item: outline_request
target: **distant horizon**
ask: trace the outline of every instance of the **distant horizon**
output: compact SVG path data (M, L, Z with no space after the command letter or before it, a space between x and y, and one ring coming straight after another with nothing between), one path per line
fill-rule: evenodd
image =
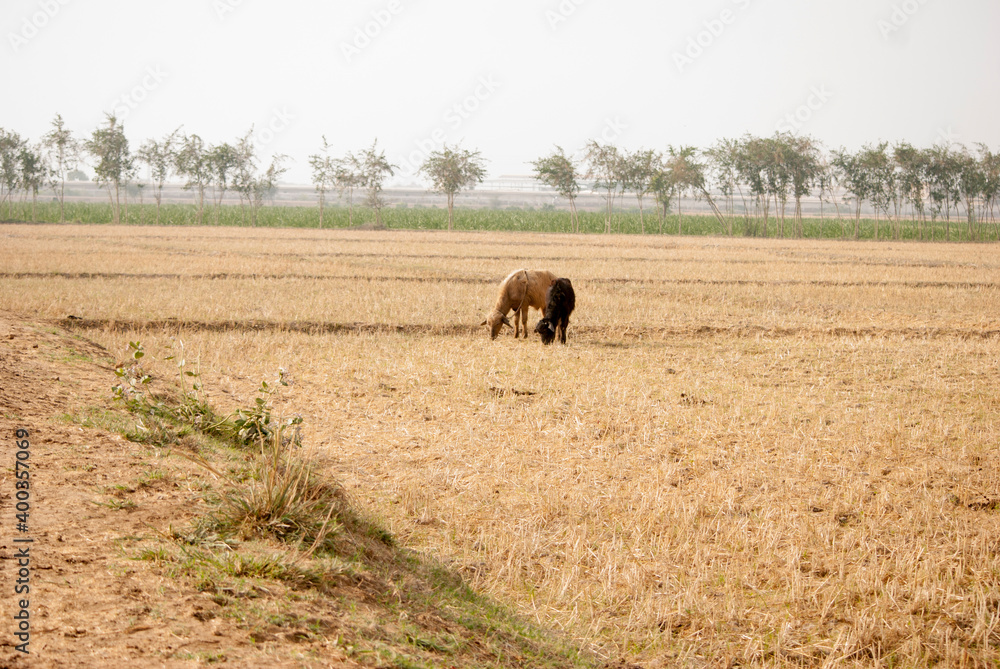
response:
M456 196L455 209L550 209L558 211L570 211L568 201L553 189L536 180L538 187L530 190L473 188L461 192ZM446 196L424 187L389 186L383 192L388 196L386 206L391 209L404 204L411 208L437 208L446 211ZM278 183L275 197L268 206L318 207L314 184ZM196 206L197 194L195 190L184 190L183 182L173 181L165 184L168 190L164 195L164 203ZM84 186L101 196L81 196L67 192L65 201L106 203L107 190L92 180L67 181L67 187ZM575 206L582 211L605 211L604 195L600 191L581 189ZM713 216L712 208L699 196L690 194L682 198L684 215ZM819 218L819 198L814 192L802 198L804 212L812 211ZM635 194L629 194L625 199L625 205L615 205L616 216L619 211L634 212L637 208ZM334 192L328 192L325 207L346 207L347 203ZM239 195L228 189L222 205L226 206L240 206ZM645 197L647 215L656 216L657 205L652 196ZM367 209L363 193L355 193L354 209ZM867 200L862 203L862 214L874 215L875 209ZM147 185L144 206L156 206L152 194ZM47 188L45 198L39 193L39 201L51 202L56 199ZM835 205L826 200L826 218L831 217ZM307 198L281 198L282 193L290 195L289 190ZM495 204L473 204L484 199L491 199L500 198ZM407 192L406 203L390 196ZM709 188L715 198L722 195L717 188ZM206 209L213 205L206 196ZM510 202L510 198L521 198L521 202ZM136 204L134 196L130 195L131 206ZM132 183L129 193L135 188ZM673 206L670 215L675 215Z
M794 136L806 136L817 141L820 148L827 153L837 150L857 151L865 146L875 146L882 142L888 143L890 148L899 143L908 143L919 149L926 149L942 146L957 150L960 146L976 156L978 144L985 144L991 151L1000 151L1000 143L995 146L974 139L968 144L958 141L953 133L945 130L940 133L939 140L925 146L903 139L892 141L881 139L865 141L854 147L841 146L834 148L827 145L819 138L806 134L790 133ZM429 181L422 181L415 175L389 177L386 182L389 187L402 188L413 186L430 188ZM514 178L526 178L535 179L534 173L530 171L517 173L512 172L488 175L483 181L493 181ZM313 181L279 180L280 185L313 187ZM137 143L129 137L126 127L126 135L130 143L129 151L134 155L143 141L162 138L144 138ZM580 168L585 165L585 160L580 156L582 149L568 154ZM640 146L633 149L622 147L612 141L605 143L629 150L639 150L650 149L662 152L667 147L660 148ZM694 147L700 152L710 147L722 139L739 139L739 137L726 137L719 139L705 147L699 146ZM94 167L84 160L83 165L91 170L87 180L92 180ZM37 145L41 138L31 138L22 136L22 138ZM289 167L293 164L294 156L285 156L289 159L284 165ZM177 176L173 173L166 183L183 183L173 179ZM15 128L7 128L0 124L0 129L17 132ZM73 134L77 140L84 139L87 135ZM482 156L488 167L490 158ZM540 154L531 159L533 160L548 154ZM466 149L476 150L475 147L461 146ZM524 165L529 166L531 161L526 161ZM308 157L303 162L308 165ZM555 147L547 149L550 153Z

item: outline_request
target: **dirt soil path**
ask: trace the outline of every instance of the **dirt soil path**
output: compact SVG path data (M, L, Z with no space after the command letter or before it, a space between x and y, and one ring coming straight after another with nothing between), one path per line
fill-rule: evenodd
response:
M135 542L188 521L198 493L166 481L148 481L136 488L135 483L157 465L136 445L115 434L67 419L92 407L106 407L115 378L112 354L95 344L49 325L27 322L0 313L0 600L0 667L7 667L202 666L208 662L250 667L303 666L360 666L335 652L321 653L322 660L291 659L294 641L273 635L270 643L253 642L250 632L220 614L211 594L199 592L185 579L173 578L135 558ZM25 533L17 531L15 488L16 430L27 430L30 442L30 515ZM17 649L15 614L23 597L29 601L30 640L27 655ZM29 546L29 594L15 595L18 566L17 551ZM114 504L121 492L128 493L129 504ZM14 541L30 537L31 543Z

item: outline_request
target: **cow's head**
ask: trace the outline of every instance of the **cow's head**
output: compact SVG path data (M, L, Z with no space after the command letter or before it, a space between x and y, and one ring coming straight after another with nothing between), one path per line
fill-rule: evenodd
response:
M491 339L496 339L501 329L504 325L513 328L509 320L506 315L502 314L498 311L493 311L480 325L485 325L489 327Z
M551 321L545 318L539 320L535 327L535 332L539 334L544 345L550 344L554 341L556 333L555 328Z

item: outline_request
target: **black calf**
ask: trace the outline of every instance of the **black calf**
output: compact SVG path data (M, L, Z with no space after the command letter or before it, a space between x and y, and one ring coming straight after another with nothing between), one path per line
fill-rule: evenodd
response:
M539 334L543 343L547 345L553 342L558 334L561 343L566 344L566 331L569 321L569 317L575 306L575 294L570 280L565 278L558 278L550 287L547 292L543 318L536 324L535 332Z

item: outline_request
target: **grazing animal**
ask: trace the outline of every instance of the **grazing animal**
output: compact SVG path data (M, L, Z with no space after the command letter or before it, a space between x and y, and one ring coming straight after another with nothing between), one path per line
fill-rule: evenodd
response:
M535 332L539 334L543 343L547 345L553 342L558 334L561 343L566 345L566 331L569 321L569 317L575 307L575 293L570 280L566 278L558 278L547 291L543 318L536 324Z
M554 274L546 270L534 270L520 269L514 271L504 279L500 286L496 304L485 320L480 325L489 325L491 339L495 339L503 325L515 328L515 339L520 335L523 326L524 338L528 336L527 315L529 308L544 310L547 291L557 278ZM514 309L514 325L507 319L507 312Z

